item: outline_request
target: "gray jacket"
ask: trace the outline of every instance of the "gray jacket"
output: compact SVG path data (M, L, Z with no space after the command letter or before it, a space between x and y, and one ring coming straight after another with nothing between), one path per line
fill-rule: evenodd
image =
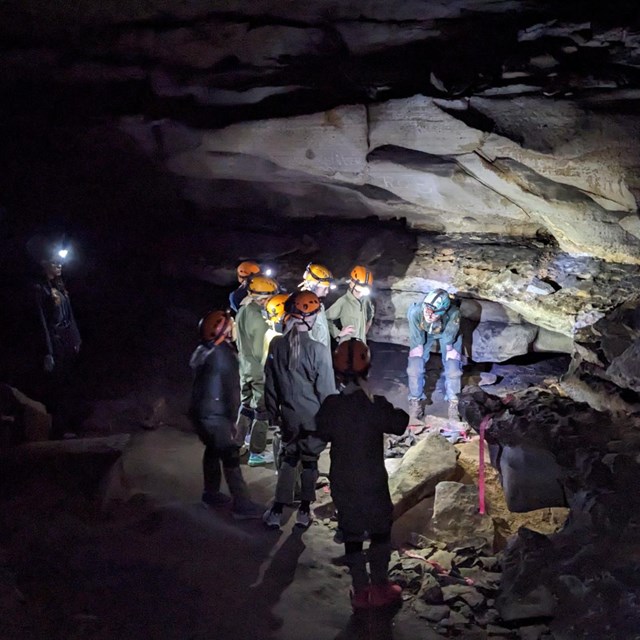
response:
M311 339L308 332L300 332L298 336L300 343L300 353L297 367L293 370L289 365L291 353L289 333L276 337L271 341L265 367L265 400L266 408L275 424L279 418L285 442L297 436L301 430L315 431L315 415L326 397L336 392L334 376L329 351L324 345Z

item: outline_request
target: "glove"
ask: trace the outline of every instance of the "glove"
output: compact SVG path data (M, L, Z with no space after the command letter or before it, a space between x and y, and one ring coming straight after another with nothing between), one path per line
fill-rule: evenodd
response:
M409 355L409 357L422 357L423 355L424 349L424 345L420 345L410 350Z
M49 373L53 371L55 363L52 355L49 354L45 356L43 365L45 372Z
M452 348L447 348L446 357L447 360L460 360L460 353L456 350Z

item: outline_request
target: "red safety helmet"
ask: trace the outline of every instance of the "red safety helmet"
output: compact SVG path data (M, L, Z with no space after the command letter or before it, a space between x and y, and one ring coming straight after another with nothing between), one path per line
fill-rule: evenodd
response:
M206 342L214 342L215 346L221 344L225 339L227 330L233 323L233 319L227 311L218 310L207 313L200 321L198 326L199 328L201 339Z

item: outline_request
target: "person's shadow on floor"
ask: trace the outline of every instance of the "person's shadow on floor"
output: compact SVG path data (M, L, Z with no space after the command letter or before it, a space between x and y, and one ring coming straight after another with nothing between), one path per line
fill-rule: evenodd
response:
M382 608L359 612L353 614L344 630L339 633L334 640L394 640L393 629L393 619L402 607L402 602L397 604Z
M289 536L282 545L271 558L270 563L262 578L256 586L251 588L250 600L256 604L254 611L247 611L247 616L238 626L238 638L249 638L256 640L271 638L274 632L282 626L283 620L273 614L272 610L278 602L283 592L291 585L294 580L299 558L306 548L303 539L304 529L294 526ZM246 630L246 636L241 632Z

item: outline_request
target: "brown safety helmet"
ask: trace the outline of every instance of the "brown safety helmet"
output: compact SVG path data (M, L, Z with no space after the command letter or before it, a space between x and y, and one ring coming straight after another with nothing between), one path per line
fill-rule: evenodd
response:
M250 261L243 261L238 265L237 270L237 274L238 278L243 280L252 275L259 274L261 270L260 266L256 262Z
M274 279L260 275L254 275L249 281L247 288L248 293L255 296L271 296L276 294L279 289L279 285Z
M227 329L232 325L233 321L230 315L227 311L217 310L209 313L202 318L199 323L199 328L201 339L206 342L212 341L215 345L219 345L225 340Z
M352 338L339 344L333 354L333 365L336 372L345 376L363 376L368 372L371 363L370 352L366 344L357 338Z
M276 323L281 322L285 314L285 304L290 294L283 293L281 294L277 294L269 298L266 303L265 308L268 320Z
M294 318L303 319L317 314L321 308L321 302L317 295L310 291L302 291L291 294L285 305L285 310L287 315Z
M360 286L365 286L370 287L373 282L373 277L372 272L365 267L360 265L353 267L350 276L350 278L353 283Z

